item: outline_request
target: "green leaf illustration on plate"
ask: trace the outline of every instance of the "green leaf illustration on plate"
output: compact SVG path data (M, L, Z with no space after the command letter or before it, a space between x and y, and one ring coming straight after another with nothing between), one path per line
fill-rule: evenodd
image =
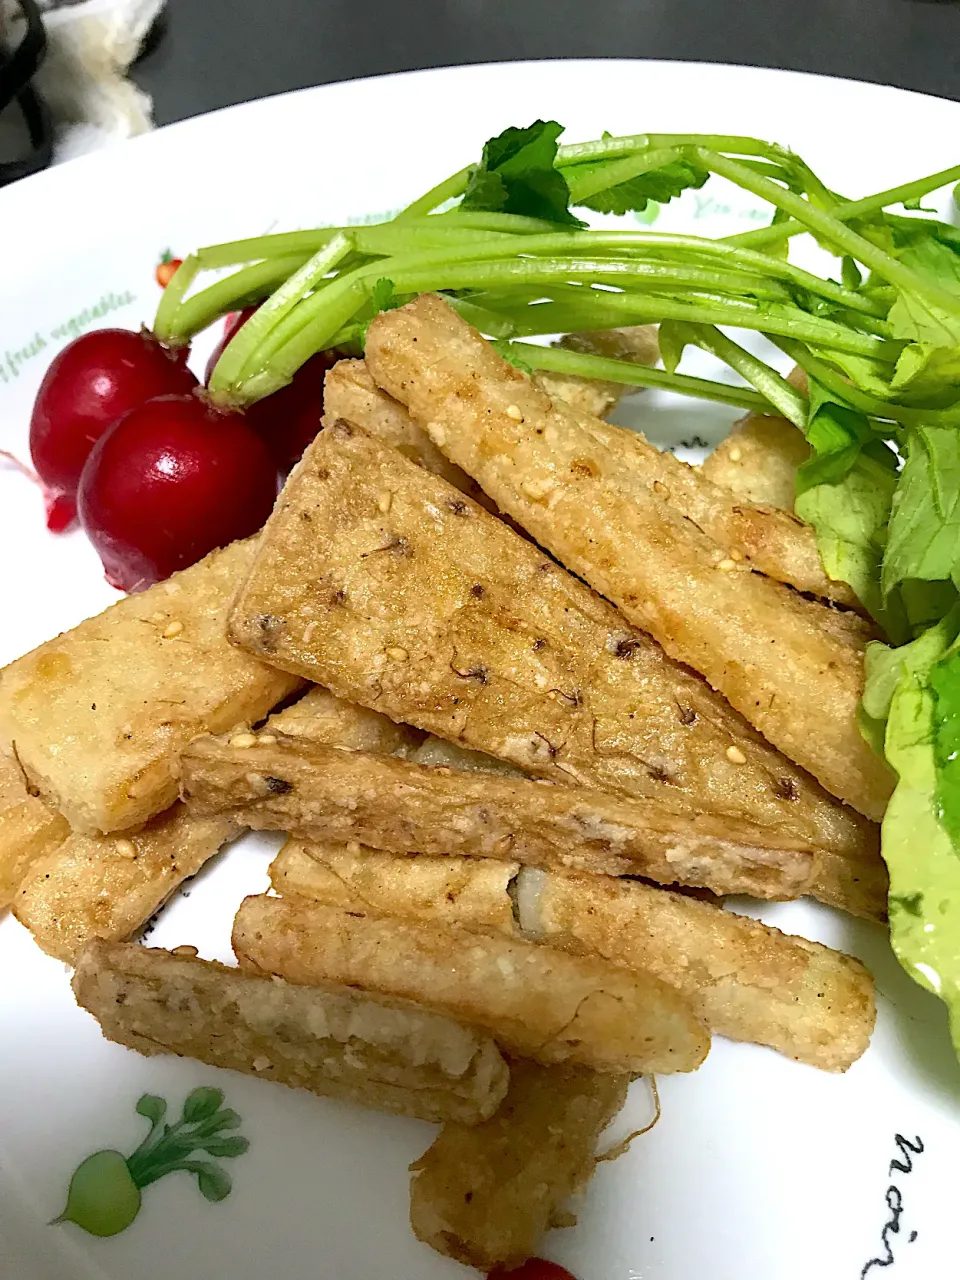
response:
M143 1188L172 1172L183 1171L197 1175L198 1190L210 1202L222 1201L231 1191L231 1177L217 1164L198 1155L232 1159L247 1152L250 1142L240 1135L225 1133L240 1126L241 1118L235 1111L223 1107L224 1093L217 1088L199 1087L188 1094L178 1123L166 1124L167 1102L161 1097L144 1093L136 1104L136 1112L150 1122L151 1129L139 1147L128 1157L113 1149L100 1150L83 1161L72 1175L64 1211L51 1225L70 1221L92 1235L104 1237L115 1235L129 1227L140 1212Z

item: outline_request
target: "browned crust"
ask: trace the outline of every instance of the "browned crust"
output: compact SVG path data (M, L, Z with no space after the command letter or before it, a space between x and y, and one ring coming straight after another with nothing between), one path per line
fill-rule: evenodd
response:
M855 716L863 684L863 648L867 633L860 620L804 598L750 568L696 523L696 510L688 514L687 488L672 479L677 469L635 436L552 403L437 297L425 296L403 308L377 317L368 334L365 359L378 384L403 402L447 456L474 476L488 494L537 541L619 607L634 624L651 632L673 656L692 665L774 744L818 778L827 789L873 819L880 819L893 785L890 771L861 738Z
M785 840L772 830L701 815L676 817L656 801L621 798L599 790L571 789L541 781L427 767L405 760L288 741L238 748L226 738L200 738L189 747L182 758L182 792L196 815L230 814L236 822L257 829L285 830L308 839L350 840L390 852L506 858L530 865L640 874L662 883L692 883L720 893L743 892L766 898L795 897L805 892L816 867L810 851Z

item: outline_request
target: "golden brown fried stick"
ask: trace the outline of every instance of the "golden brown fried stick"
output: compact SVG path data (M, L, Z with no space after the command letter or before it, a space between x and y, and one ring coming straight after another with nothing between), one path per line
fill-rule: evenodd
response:
M790 512L794 509L797 469L810 456L810 448L800 431L786 419L758 414L749 414L734 426L733 430L704 461L701 469L704 476L715 484L730 490L739 498L748 503L773 506Z
M545 873L494 861L458 859L453 899L443 896L449 859L401 856L292 842L278 856L270 875L276 891L351 910L371 910L408 919L441 919L474 928L488 926L655 974L689 999L699 1018L713 1032L738 1040L769 1046L791 1058L830 1071L844 1071L867 1048L875 1016L872 979L860 963L843 954L687 896L629 880L597 875Z
M492 506L477 484L458 467L447 460L420 425L411 418L405 407L384 393L374 382L363 360L341 360L328 371L324 380L324 403L323 426L328 427L341 418L359 425L372 436L430 472L441 476L454 486L488 507Z
M365 360L378 383L403 402L448 456L473 475L498 505L570 568L619 606L631 621L651 632L673 656L692 665L774 744L818 778L828 790L875 820L881 817L892 787L892 773L861 738L855 717L863 683L863 649L867 632L858 619L805 599L769 578L753 572L696 524L696 509L688 515L689 485L678 486L675 466L637 437L553 404L440 299L426 295L404 308L377 316L368 333Z
M34 864L59 845L69 835L69 825L61 815L50 808L29 790L22 770L14 757L0 751L0 913L11 904L19 886Z
M684 815L708 814L772 826L785 838L844 853L877 846L877 832L778 753L697 676L666 657L662 649L576 579L454 489L346 423L321 432L290 480L265 531L257 559L229 623L233 639L267 659L379 711L550 778L658 800Z
M131 944L91 943L81 954L72 985L78 1002L98 1020L106 1037L146 1055L172 1053L369 1107L433 1121L453 1120L468 1126L492 1116L508 1088L508 1069L490 1037L413 1005L330 985L296 986L198 958L183 947L172 953Z
M196 873L240 829L229 815L198 818L178 803L137 831L108 836L72 833L54 851L35 862L13 900L14 915L31 931L42 950L68 963L73 963L86 943L97 938L112 942L130 938L149 920L182 882Z
M800 937L786 935L759 922L676 893L609 877L552 874L542 877L538 895L520 890L521 921L551 945L602 956L656 975L683 993L707 1026L717 1034L767 1045L788 1056L829 1071L845 1071L867 1048L875 1020L874 988L870 975L857 960ZM527 921L522 905L528 900L532 903Z
M234 923L233 944L241 966L301 984L336 982L406 999L486 1030L509 1052L545 1063L571 1062L614 1073L693 1071L706 1055L710 1040L679 993L658 980L591 957L575 956L536 944L447 925L360 914L299 900L263 896L245 898Z
M354 844L346 845L331 841L306 842L290 837L270 866L270 883L279 895L305 898L325 905L372 912L376 914L455 923L513 934L517 933L509 887L519 871L519 863L457 857L426 857L422 855L396 855Z
M15 899L15 913L45 951L71 963L86 942L96 938L119 942L135 935L184 880L197 873L207 860L243 828L229 816L203 817L187 814L179 803L138 830L116 837L70 833L64 842L37 861L23 879ZM269 718L264 736L283 732L293 741L324 743L372 752L404 754L414 749L421 735L369 710L345 702L323 689L313 688L300 701ZM253 735L241 729L229 736L234 744L253 740Z
M856 598L847 584L830 580L824 571L813 531L790 512L765 506L754 506L732 499L729 491L705 479L701 471L649 445L641 435L630 432L624 441L622 428L607 426L598 429L589 411L576 403L556 403L560 412L572 411L577 418L585 417L617 453L621 471L631 474L634 483L645 488L656 482L658 495L684 519L690 521L722 549L727 556L795 588L847 606L857 606Z
M862 918L883 923L887 917L888 872L880 853L878 840L874 839L857 848L852 846L844 851L822 848L818 850L816 871L806 892L822 902ZM524 777L523 771L483 753L464 749L442 739L430 736L409 757L416 763L447 767L475 772L492 772L514 777Z
M254 541L234 544L141 593L132 595L12 663L0 673L0 740L13 747L28 779L77 831L109 832L138 826L173 803L178 792L178 755L190 738L201 732L225 730L244 720L258 720L300 684L299 680L251 658L225 640L225 620L233 596L255 553Z
M880 923L887 921L887 906L889 887L889 874L879 850L865 850L859 855L840 855L825 851L820 856L818 866L808 892L821 902L846 911L855 916Z
M517 1060L511 1064L511 1084L502 1106L490 1120L473 1128L448 1123L428 1150L411 1167L411 1224L416 1237L439 1252L485 1272L499 1264L512 1269L537 1252L540 1240L574 1193L584 1186L595 1170L597 1139L625 1102L630 1077L592 1072L582 1068L550 1066Z
M347 701L320 687L313 687L298 701L271 716L264 727L266 732L309 743L324 744L379 754L406 757L414 753L423 741L423 733L404 724L398 724L377 712Z
M639 874L662 883L691 883L722 893L749 893L762 898L792 898L805 892L815 870L815 859L803 845L791 846L772 830L703 815L678 817L653 800L621 798L599 790L573 789L527 778L517 779L422 766L409 761L283 740L238 749L227 737L195 739L182 758L182 794L197 815L232 814L237 823L257 829L284 830L308 839L351 841L390 852L508 858L529 865Z

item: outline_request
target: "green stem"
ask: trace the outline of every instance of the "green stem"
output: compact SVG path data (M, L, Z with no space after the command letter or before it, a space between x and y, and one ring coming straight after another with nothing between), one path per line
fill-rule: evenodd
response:
M589 170L578 178L576 167L571 167L564 175L570 191L570 203L574 206L582 204L596 193L631 180L643 174L665 166L678 159L681 153L676 149L664 149L643 152L612 161L600 168L590 164Z
M555 164L559 169L585 160L612 159L647 150L696 146L708 147L718 151L731 152L740 155L782 156L782 150L774 145L755 138L732 135L682 134L641 134L600 139L587 142L559 146Z
M635 363L520 342L509 342L508 347L530 368L587 378L666 390L762 413L769 413L771 406L765 397L748 389L657 369Z
M174 324L184 296L200 268L199 255L189 255L182 263L164 289L155 317L153 329L155 336L163 342L172 343L178 340Z
M287 279L241 328L227 346L218 362L208 383L211 394L215 397L225 391L240 379L257 347L296 305L303 294L312 290L353 250L353 240L349 234L340 233Z
M470 165L464 168L444 180L409 205L396 216L394 222L404 222L430 213L448 200L456 198L464 194L475 166Z
M196 256L202 268L212 269L270 258L299 254L305 258L315 253L341 232L344 228L330 227L282 233L275 233L204 247L198 250Z
M943 410L912 409L871 395L854 386L845 377L807 349L804 345L780 338L774 342L801 367L841 401L871 417L908 426L960 426L960 404Z
M782 415L804 432L807 426L809 404L808 399L771 367L735 342L714 326L689 326L692 341L702 349L719 358L748 382Z
M833 217L843 222L881 211L887 207L918 199L953 183L960 181L960 164L928 176L874 194L856 201L844 201L834 206L831 211ZM763 245L772 244L806 231L807 227L795 218L766 227L728 237L724 243L735 246L756 248Z
M428 218L418 220L420 226L450 225L527 235L554 233L565 230L561 225L546 220L521 215L490 211L464 210L459 206L444 213L432 215Z
M197 293L181 305L177 312L172 326L177 340L187 341L223 315L269 295L303 264L303 255L272 258L243 269Z
M847 227L833 215L816 208L807 200L748 170L738 163L704 148L698 148L696 154L706 167L782 209L831 242L837 248L875 271L884 279L902 289L933 301L955 313L960 310L960 299L936 285L917 276L908 268Z

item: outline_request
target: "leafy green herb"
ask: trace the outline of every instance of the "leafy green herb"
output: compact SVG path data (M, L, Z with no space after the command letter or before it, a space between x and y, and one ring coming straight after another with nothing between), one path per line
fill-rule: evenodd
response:
M687 189L700 189L710 177L706 169L684 158L679 158L661 167L602 189L576 203L580 206L605 214L624 215L631 212L644 212L650 202L664 205ZM592 179L611 171L615 162L607 161L595 161L576 165L564 171L568 182L581 181L588 177Z
M180 1120L174 1125L163 1123L168 1107L163 1098L145 1093L136 1104L137 1113L150 1121L151 1129L135 1152L127 1158L114 1149L95 1152L80 1164L71 1178L66 1207L54 1223L72 1222L96 1236L112 1236L126 1229L138 1215L142 1202L142 1189L170 1173L183 1170L196 1176L200 1193L209 1201L221 1201L229 1194L232 1184L228 1173L209 1160L193 1158L196 1151L220 1158L234 1158L248 1151L249 1140L239 1135L222 1136L226 1130L237 1128L241 1121L237 1112L223 1107L224 1093L218 1088L199 1087L186 1096Z
M493 211L521 215L576 227L585 225L569 212L569 188L563 174L555 168L557 141L564 128L554 121L538 121L526 128L508 128L485 144L481 163L472 173L461 203L464 210Z
M898 662L895 650L876 669L873 678L892 684L884 740L885 756L899 777L882 824L883 851L891 876L891 941L902 964L918 983L940 996L948 1006L955 1047L960 1054L960 952L956 946L960 930L960 860L956 852L960 826L960 783L956 771L957 725L960 721L960 653L956 642L958 610L907 648L910 659ZM868 681L868 697L876 699L876 692ZM886 701L886 690L878 700Z
M894 591L900 589L913 625L931 625L946 613L958 597L952 579L960 560L960 431L943 427L916 427L907 432L906 459L892 503L887 544L882 567L881 584L884 600L889 600ZM918 593L910 584L941 584L940 591Z

